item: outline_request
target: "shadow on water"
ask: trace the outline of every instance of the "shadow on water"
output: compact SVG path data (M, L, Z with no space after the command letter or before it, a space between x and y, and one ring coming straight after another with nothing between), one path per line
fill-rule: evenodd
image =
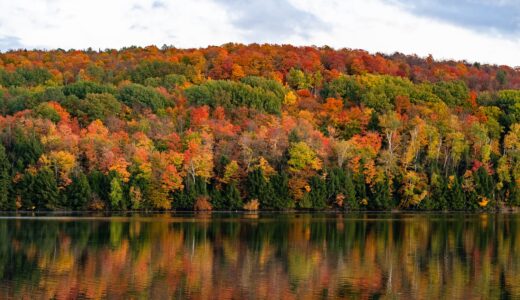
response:
M66 213L48 214L21 213L0 215L0 298L214 298L232 299L371 298L516 298L520 296L520 214L444 214L366 213L341 214L331 213L228 213L197 214L193 213L105 214Z

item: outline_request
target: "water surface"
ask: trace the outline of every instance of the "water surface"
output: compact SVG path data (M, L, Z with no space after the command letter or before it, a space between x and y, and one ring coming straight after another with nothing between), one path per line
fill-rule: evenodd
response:
M280 214L173 214L100 216L92 215L0 215L0 299L63 299L78 298L139 299L143 298L164 299L328 299L340 298L357 299L382 298L424 299L441 298L461 299L520 298L520 215L466 214L320 214L302 213Z

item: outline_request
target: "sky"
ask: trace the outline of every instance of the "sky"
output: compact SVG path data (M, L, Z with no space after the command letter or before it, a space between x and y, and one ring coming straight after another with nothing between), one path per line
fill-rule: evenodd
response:
M12 49L85 49L90 47L94 49L119 48L127 46L170 45L181 48L203 47L231 42L248 43L267 43L322 46L327 45L336 48L364 49L371 52L416 54L420 56L432 55L437 59L454 59L475 62L520 66L520 1L516 0L88 0L0 0L0 52Z

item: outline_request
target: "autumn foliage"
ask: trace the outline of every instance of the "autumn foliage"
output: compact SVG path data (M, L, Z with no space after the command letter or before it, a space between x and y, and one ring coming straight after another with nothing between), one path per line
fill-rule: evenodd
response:
M0 206L4 210L62 209L161 210L177 209L200 210L311 209L390 209L463 210L486 209L520 205L520 71L509 67L423 59L415 56L371 54L361 50L265 45L226 44L202 49L157 48L153 47L97 51L12 51L0 54Z

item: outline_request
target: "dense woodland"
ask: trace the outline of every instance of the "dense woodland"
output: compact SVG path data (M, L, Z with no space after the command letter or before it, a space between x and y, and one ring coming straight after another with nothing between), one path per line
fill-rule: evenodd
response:
M226 45L201 49L179 49L172 47L155 47L94 50L11 51L0 54L0 204L1 210L275 210L298 209L378 210L399 209L422 210L485 210L520 206L520 70L508 67L435 60L416 56L372 54L360 50L268 45Z

